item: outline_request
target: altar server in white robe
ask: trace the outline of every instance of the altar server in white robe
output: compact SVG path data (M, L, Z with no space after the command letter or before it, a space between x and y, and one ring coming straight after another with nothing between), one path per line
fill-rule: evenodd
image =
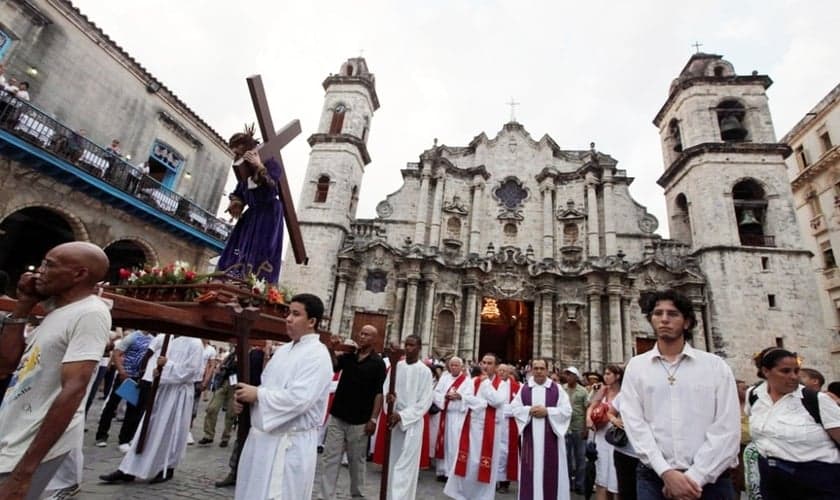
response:
M333 372L331 359L328 350L320 341L315 329L323 314L324 308L322 301L313 294L300 294L292 297L286 322L287 334L291 340L276 351L264 369L260 387L239 383L235 393L235 409L240 412L243 404L250 404L251 427L239 461L235 497L240 500L299 500L311 498L317 461L319 430L324 418Z
M436 460L436 473L438 482L445 482L448 474L452 468L458 451L458 445L464 414L462 401L454 398L460 386L470 380L463 369L463 362L460 358L453 356L447 363L448 370L441 375L433 393L433 402L440 408L438 430L432 452Z
M481 363L482 375L466 381L459 387L456 397L462 401L467 412L464 418L457 456L444 488L444 494L458 500L494 500L496 491L497 471L501 448L499 443L502 430L503 414L503 405L509 402L509 383L495 374L499 363L496 354L488 353L482 357ZM489 429L485 436L485 428Z
M130 481L134 478L150 479L155 483L171 479L176 466L183 457L186 447L195 392L193 381L204 370L203 345L200 339L180 336L171 338L166 355L160 357L160 349L149 359L143 379L150 383L155 372L160 371L160 381L151 416L145 414L131 443L131 447L122 460L118 471L99 478L106 482L115 482ZM143 452L139 454L136 452L140 434L146 418L150 420ZM149 348L158 349L158 341L154 341L154 348L151 343Z
M423 439L424 416L432 404L433 378L430 368L418 360L422 344L420 337L416 335L408 335L404 341L405 359L397 362L396 369L395 394L389 394L391 370L386 378L384 385L384 392L388 403L394 402L394 413L389 416L389 426L391 430L389 461L388 491L387 498L391 500L413 500L416 494Z
M570 490L565 449L565 433L571 419L572 411L568 396L563 388L554 383L548 377L547 361L543 359L534 359L532 363L532 378L522 388L510 406L521 435L518 500L569 500Z

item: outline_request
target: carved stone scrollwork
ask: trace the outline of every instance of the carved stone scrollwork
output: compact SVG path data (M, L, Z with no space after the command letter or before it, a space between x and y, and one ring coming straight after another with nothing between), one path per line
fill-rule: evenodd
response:
M453 213L458 214L463 216L468 215L469 212L466 203L462 202L460 197L457 195L453 195L452 201L444 203L443 207L443 211L449 213Z

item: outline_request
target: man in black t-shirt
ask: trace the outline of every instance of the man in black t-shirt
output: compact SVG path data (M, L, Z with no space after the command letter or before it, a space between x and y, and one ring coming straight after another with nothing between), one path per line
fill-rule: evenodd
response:
M335 372L341 372L330 412L324 446L320 466L320 498L324 500L333 500L335 496L336 486L341 458L346 446L350 477L350 493L354 498L363 496L362 489L364 485L367 453L369 436L375 431L377 418L382 407L382 389L386 374L384 361L373 349L378 333L375 327L366 324L360 331L357 342L358 348L356 353L345 353L337 357L334 351L330 349Z

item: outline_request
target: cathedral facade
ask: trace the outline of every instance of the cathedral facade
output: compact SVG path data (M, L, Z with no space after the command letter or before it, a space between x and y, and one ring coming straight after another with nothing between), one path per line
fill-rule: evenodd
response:
M671 87L669 98L654 120L661 133L666 168L660 180L668 202L670 240L655 233L660 222L628 193L633 179L610 155L595 148L567 151L546 134L535 140L522 124L511 120L491 138L482 132L465 146L434 145L402 170L404 185L378 204L375 219L357 219L355 213L364 169L370 160L366 144L372 117L379 105L374 77L363 58L351 59L324 81L325 102L318 131L308 139L313 149L298 207L304 239L311 255L308 267L286 262L280 281L297 290L313 291L327 300L332 332L349 336L370 322L392 340L419 333L428 353L437 356L456 354L470 361L489 351L513 362L544 356L559 364L600 370L608 363L621 363L650 348L656 339L639 306L652 291L673 287L690 297L698 319L692 345L725 356L739 375L749 375L749 357L762 346L781 344L798 351L816 366L828 359L827 343L814 336L820 322L815 288L808 274L809 252L802 251L783 160L785 146L776 144L764 91L771 81L765 75L736 76L730 64L717 55L695 54Z

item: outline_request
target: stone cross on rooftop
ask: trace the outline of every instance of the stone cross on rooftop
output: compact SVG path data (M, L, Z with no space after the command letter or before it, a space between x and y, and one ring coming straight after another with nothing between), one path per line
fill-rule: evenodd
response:
M278 187L280 199L283 206L284 217L296 263L305 265L308 261L287 178L281 155L281 149L302 132L299 120L293 120L283 128L275 132L262 81L260 75L254 75L246 78L263 140L259 148L260 159L265 162L273 158L283 168Z
M511 102L505 103L511 107L510 123L511 122L516 122L515 115L515 106L521 105L520 104L520 103L515 101L512 96L510 101Z
M700 53L700 47L704 44L698 43L700 42L696 42L692 45L695 49L696 53Z

